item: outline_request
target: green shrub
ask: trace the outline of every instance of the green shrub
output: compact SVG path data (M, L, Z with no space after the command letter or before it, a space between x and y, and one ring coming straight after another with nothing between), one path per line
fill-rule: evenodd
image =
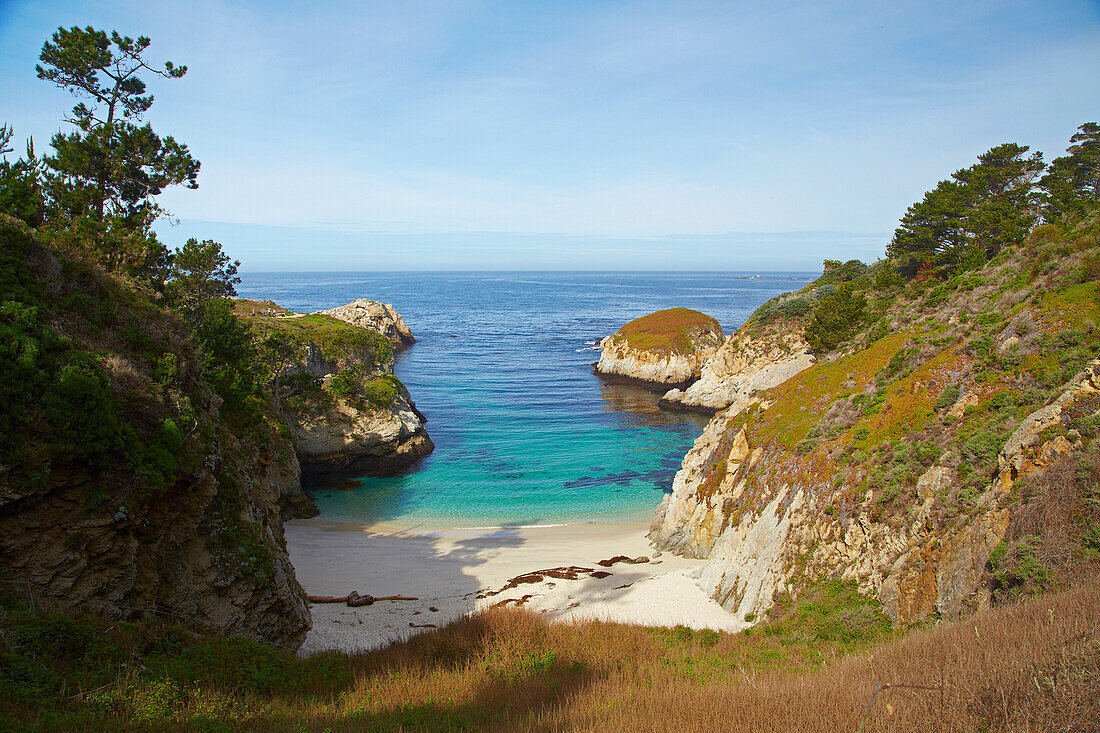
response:
M854 292L850 287L841 286L833 293L823 298L818 305L811 320L805 329L804 336L811 348L818 354L828 353L855 334L865 321L867 308L867 300L863 294Z
M364 383L362 392L364 400L375 407L382 408L390 407L398 395L401 383L394 375L383 374L372 377Z
M326 391L334 397L346 399L354 399L361 396L363 385L362 370L354 366L340 370L330 378L326 386Z
M945 409L954 406L958 401L960 394L960 389L958 384L952 384L942 390L934 402L934 409L939 410Z

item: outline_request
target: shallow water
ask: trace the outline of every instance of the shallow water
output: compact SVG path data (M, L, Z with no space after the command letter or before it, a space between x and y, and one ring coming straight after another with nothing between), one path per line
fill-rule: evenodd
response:
M758 305L777 294L799 288L811 274L763 273L760 279L736 279L737 273L426 273L244 273L240 296L270 299L299 313L334 307L362 297L393 304L419 341L398 356L396 371L429 421L427 428L437 450L404 476L306 484L324 518L371 522L397 520L454 526L536 525L588 521L647 521L707 418L701 415L661 411L656 405L659 395L637 387L606 383L591 372L598 355L592 343L633 318L675 305L697 309L717 318L727 334L743 322Z

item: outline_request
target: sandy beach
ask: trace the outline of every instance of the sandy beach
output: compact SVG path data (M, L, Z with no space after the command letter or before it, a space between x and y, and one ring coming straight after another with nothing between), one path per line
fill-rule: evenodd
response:
M382 601L354 609L342 603L312 603L313 627L302 648L303 655L331 649L353 651L375 648L445 624L471 612L498 604L515 604L558 621L596 618L655 626L684 626L735 631L747 626L720 607L697 587L690 574L704 562L655 552L645 537L648 525L592 523L541 527L445 528L393 523L365 525L316 519L288 521L285 526L288 550L301 584L309 595L343 596L354 590L361 594L416 596L416 601ZM552 568L576 568L571 572L544 575L502 590L512 578ZM650 562L602 567L597 563L617 556L648 557Z

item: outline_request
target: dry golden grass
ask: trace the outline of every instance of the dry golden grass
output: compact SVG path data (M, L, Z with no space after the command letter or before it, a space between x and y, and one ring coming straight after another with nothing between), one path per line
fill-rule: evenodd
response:
M967 621L918 630L845 654L852 647L816 638L792 610L787 619L738 635L593 622L572 625L548 624L542 617L517 609L496 609L377 652L349 656L327 655L309 660L270 660L271 650L245 662L210 645L193 659L197 676L142 677L119 671L118 681L76 699L51 715L52 729L221 729L301 730L670 731L907 731L1096 731L1100 721L1100 589L1092 580L1055 595L981 612ZM260 684L249 677L261 663L276 669Z
M194 635L180 628L160 625L117 626L101 621L44 617L34 622L24 611L5 618L0 643L0 729L84 730L185 729L452 731L858 731L1096 731L1100 725L1100 593L1094 564L1087 579L1058 594L980 612L969 620L897 635L884 626L873 602L859 599L842 583L781 606L779 617L742 635L602 623L554 624L521 609L495 609L376 652L355 655L327 654L303 660L248 641Z
M440 729L463 729L466 720L485 730L762 731L766 730L829 731L865 729L869 731L1094 730L1100 723L1100 589L1091 583L1049 598L982 613L967 621L921 631L838 660L810 673L770 668L752 653L761 650L743 636L723 636L708 650L696 635L685 641L681 654L668 654L669 635L634 627L600 623L549 626L521 611L492 612L379 653L355 657L357 682L326 711L299 709L308 727L367 728L384 723ZM865 721L862 716L878 685L896 685L880 691Z

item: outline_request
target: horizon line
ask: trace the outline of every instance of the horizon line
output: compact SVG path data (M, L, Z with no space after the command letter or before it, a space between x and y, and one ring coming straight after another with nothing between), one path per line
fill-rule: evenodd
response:
M384 268L369 270L346 269L300 270L266 270L240 269L237 273L250 275L267 274L363 274L388 273L394 274L411 273L421 274L430 273L466 273L470 274L491 273L592 273L615 274L759 274L809 274L817 271L807 269L777 270L773 269L731 270L709 268L688 270L670 269L496 269L392 269Z

